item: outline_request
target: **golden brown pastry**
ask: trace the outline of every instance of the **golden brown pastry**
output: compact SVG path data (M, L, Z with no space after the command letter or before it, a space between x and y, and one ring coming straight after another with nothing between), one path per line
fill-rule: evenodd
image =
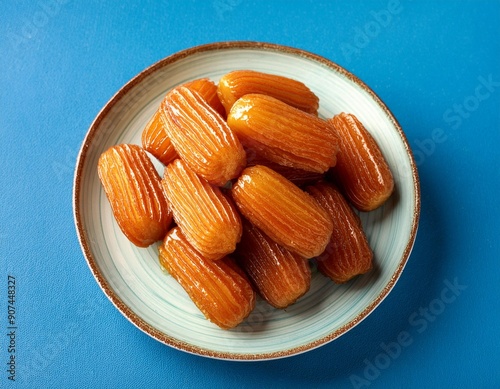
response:
M241 323L251 312L255 305L255 294L249 281L241 270L237 266L231 258L226 257L218 261L209 260L199 253L188 241L179 227L174 227L166 236L162 244L159 248L159 259L162 266L175 278L188 294L191 299L205 316L209 320L224 329L230 329Z
M217 112L224 118L226 117L225 109L220 100L217 92L218 88L214 82L207 78L201 78L185 83L184 86L196 92Z
M362 227L360 219L355 213L343 196L339 189L329 183L323 182L307 188L307 190L329 214L333 222L333 231L330 242L323 253L317 257L317 266L319 271L330 278L337 283L344 283L356 276L368 272L372 267L373 253L370 247Z
M337 133L330 123L315 116L303 112L272 97L256 94L251 94L244 96L235 102L227 118L227 123L245 146L268 160L278 164L312 172L323 173L336 164L336 156L339 149L339 141Z
M314 172L288 166L284 166L266 159L253 150L246 150L247 154L247 166L263 165L272 169L296 185L300 187L317 182L323 178L325 174Z
M168 135L178 154L197 174L213 184L223 186L230 180L238 176L246 163L246 157L245 152L240 142L224 120L199 94L181 85L169 92L161 105L162 114L167 123L166 128Z
M234 102L244 95L257 93L271 96L284 102L305 112L316 115L319 104L319 99L304 83L287 77L259 72L250 70L237 70L226 74L219 80L218 89L219 97L228 114Z
M276 242L293 252L307 258L315 257L323 252L330 239L333 228L331 219L327 212L308 194L274 171L262 165L255 166L246 168L231 189L231 194L241 214Z
M172 215L161 187L161 180L154 166L144 150L136 145L121 144L111 147L100 156L98 163L98 174L110 204L115 218L121 230L130 241L140 247L146 247L159 240L163 239L172 221Z
M247 274L261 296L271 305L277 308L285 308L294 303L309 290L311 279L311 271L307 259L291 252L278 244L249 222L245 222L242 239L238 246L235 256L238 263Z
M165 123L161 116L161 113L158 109L145 127L142 133L141 139L142 145L146 151L148 151L165 165L166 165L178 157L177 153L172 145L165 128Z
M219 188L210 184L205 180L197 176L193 170L181 159L177 159L165 168L162 184L172 210L175 221L182 229L189 242L208 259L217 260L234 251L242 233L242 227L240 218L232 201L223 194Z
M394 182L391 171L377 143L359 120L352 114L342 113L330 119L338 133L341 139L340 151L337 157L337 164L331 171L333 175L340 185L349 201L360 211L370 211L376 209L386 201L393 192Z
M178 157L174 147L169 139L167 129L164 127L169 124L162 116L161 110L159 107L149 122L148 122L143 131L141 141L144 148L158 159L165 165L166 165ZM216 111L223 117L225 117L225 110L220 101L217 94L217 87L214 82L206 78L201 78L182 84L186 87L196 92Z

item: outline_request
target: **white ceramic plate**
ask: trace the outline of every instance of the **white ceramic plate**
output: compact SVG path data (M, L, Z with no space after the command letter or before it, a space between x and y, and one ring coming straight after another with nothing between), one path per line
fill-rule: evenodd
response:
M209 357L239 360L257 360L284 357L310 350L335 339L348 331L371 313L395 285L408 259L415 239L420 209L420 193L416 167L403 131L386 106L363 82L339 66L321 57L301 50L270 44L251 42L229 42L205 45L186 50L165 58L142 72L124 86L106 105L98 115L86 135L77 162L74 185L74 213L77 232L85 258L100 287L121 313L140 329L159 341L185 351ZM336 285L314 270L310 291L294 305L285 310L277 310L259 300L254 311L245 322L235 329L227 331L220 329L205 319L174 279L160 269L156 245L145 249L137 248L124 237L115 221L97 175L97 162L100 154L113 145L121 143L139 143L142 130L168 90L177 85L196 78L208 77L216 81L224 74L234 69L250 69L287 76L301 81L308 85L320 98L319 116L330 117L342 111L354 113L365 125L379 144L394 174L396 192L381 209L360 215L374 254L375 270L344 285ZM156 163L159 173L163 173L161 164Z

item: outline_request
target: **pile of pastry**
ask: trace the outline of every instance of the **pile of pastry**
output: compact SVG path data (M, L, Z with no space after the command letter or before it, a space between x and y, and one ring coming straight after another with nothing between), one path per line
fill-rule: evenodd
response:
M311 281L311 260L315 261L318 271L338 283L343 283L372 269L373 254L355 209L366 212L376 209L390 197L394 186L392 174L377 143L363 125L352 113L342 113L327 119L318 117L319 99L303 82L282 76L247 70L237 70L224 75L217 84L205 77L177 86L168 92L142 133L142 145L126 144L115 145L102 154L98 163L98 173L117 223L126 237L136 246L145 247L159 241L159 262L180 284L207 319L226 330L242 323L254 308L257 294L274 307L284 309L308 292ZM150 158L157 158L164 166L163 178L159 174Z

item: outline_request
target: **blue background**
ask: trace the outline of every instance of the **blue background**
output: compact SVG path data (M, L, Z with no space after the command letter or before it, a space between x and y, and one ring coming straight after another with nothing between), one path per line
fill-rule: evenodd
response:
M500 270L499 261L500 117L500 1L335 1L262 1L240 0L182 1L39 1L2 1L0 11L0 387L38 388L235 387L311 387L500 388ZM73 173L79 147L95 115L120 87L143 69L172 53L200 44L227 40L253 40L289 45L319 54L347 68L368 84L382 98L400 122L415 152L421 180L422 198L421 222L415 246L403 275L390 295L366 320L339 339L312 352L281 360L251 363L210 360L166 347L136 329L114 308L97 285L81 253L75 231L72 212ZM17 278L16 383L7 380L7 275Z

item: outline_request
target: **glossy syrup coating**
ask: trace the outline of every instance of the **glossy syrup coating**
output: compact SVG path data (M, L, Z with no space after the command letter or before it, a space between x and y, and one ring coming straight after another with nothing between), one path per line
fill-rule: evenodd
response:
M317 182L323 178L325 174L323 173L312 172L297 168L281 165L275 162L270 161L260 155L254 150L246 149L247 157L247 166L263 165L272 169L296 185L300 187Z
M220 100L218 94L218 88L216 84L211 80L207 78L199 78L185 83L184 86L198 93L207 103L209 105L224 118L226 117L225 109Z
M271 169L261 165L256 165L245 169L231 189L231 194L241 214L253 224L259 228L274 241L291 251L305 258L312 258L322 253L330 239L333 228L332 220L328 214L312 197L285 178Z
M311 279L311 272L308 260L282 247L249 222L245 222L241 241L234 256L238 263L248 275L259 293L271 306L282 309L294 303L309 290Z
M141 141L144 149L153 155L165 165L166 165L178 157L177 153L168 136L167 128L168 122L162 116L161 109L158 108L155 112L150 120L146 125L142 133ZM186 87L196 92L216 111L223 117L225 117L225 111L218 97L216 84L208 78L201 78L182 84Z
M228 114L231 109L232 105L241 97L248 94L263 94L273 97L282 101L305 112L316 115L319 105L319 98L303 83L297 80L282 76L249 70L236 70L226 74L219 80L218 89L219 97Z
M339 137L333 126L327 121L306 113L270 96L254 94L244 96L235 102L227 118L228 125L236 134L245 147L252 150L268 160L281 165L318 173L324 173L331 167L335 166L337 153L339 149Z
M370 271L372 267L373 253L363 230L359 216L355 213L338 188L329 183L323 182L310 186L306 189L329 214L333 222L333 232L329 243L323 253L316 258L318 270L323 274L337 283L344 283L356 276Z
M178 157L177 153L171 142L165 127L165 123L161 116L161 113L158 109L145 127L142 133L141 140L142 145L146 151L148 151L165 165L166 165Z
M338 182L350 202L360 211L371 211L382 205L392 194L394 187L394 180L390 169L377 143L359 120L352 114L342 113L330 119L338 133L341 140L340 151L337 157L337 164L331 171L332 175Z
M121 144L111 147L100 156L98 163L98 174L111 207L114 217L125 236L135 245L141 247L146 247L159 240L163 239L172 221L172 215L161 186L161 180L154 166L145 151L137 145Z
M208 259L198 252L187 240L180 227L175 227L168 232L159 248L159 259L160 263L184 289L195 304L205 316L209 320L223 329L229 329L237 326L250 314L255 305L256 296L249 281L241 270L237 266L231 258L225 257L216 262Z
M219 188L210 184L205 180L197 176L195 172L180 159L176 159L165 168L162 184L172 210L175 222L180 226L189 242L208 259L217 260L234 251L241 237L242 231L241 220L237 211L231 200L224 195Z
M170 139L180 157L199 175L214 185L223 186L230 180L238 176L246 163L246 154L240 142L224 120L199 94L183 86L175 88L167 94L161 105L162 114L168 125L165 126Z

